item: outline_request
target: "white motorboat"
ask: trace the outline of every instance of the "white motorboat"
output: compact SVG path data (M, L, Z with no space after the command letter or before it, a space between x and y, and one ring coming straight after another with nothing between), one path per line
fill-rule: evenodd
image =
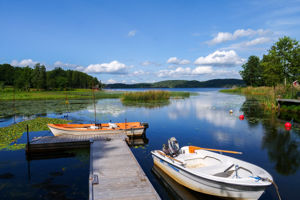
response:
M273 181L272 176L265 170L253 164L228 156L217 153L193 146L185 146L179 149L179 145L175 138L168 139L168 146L164 146L163 151L159 150L155 150L151 152L153 159L155 165L180 184L195 191L216 196L237 199L259 199L265 190Z

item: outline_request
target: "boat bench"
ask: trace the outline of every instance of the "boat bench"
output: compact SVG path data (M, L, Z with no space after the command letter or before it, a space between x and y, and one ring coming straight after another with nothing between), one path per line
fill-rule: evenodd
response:
M228 177L232 174L234 170L229 170L231 169L235 166L234 165L233 163L223 163L225 164L220 164L208 166L203 167L199 168L196 169L197 172L205 173L208 174L221 177Z

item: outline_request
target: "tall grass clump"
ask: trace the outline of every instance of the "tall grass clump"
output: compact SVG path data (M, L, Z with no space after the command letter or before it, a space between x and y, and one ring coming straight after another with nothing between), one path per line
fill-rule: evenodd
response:
M170 92L170 96L173 98L189 98L191 94L190 92L186 92L178 91L179 92L175 91L171 91L173 92ZM196 95L194 92L192 95Z
M143 102L160 101L169 100L169 99L171 95L169 91L151 90L147 91L139 92L128 92L124 93L121 97L122 101L128 101Z
M231 93L248 95L257 97L260 101L261 104L265 109L275 111L279 108L278 107L276 100L281 98L286 99L293 99L297 98L297 92L299 92L299 89L297 89L291 86L279 85L278 85L274 87L260 86L262 87L252 87L250 86L241 88L237 88L221 90L219 91L222 92Z

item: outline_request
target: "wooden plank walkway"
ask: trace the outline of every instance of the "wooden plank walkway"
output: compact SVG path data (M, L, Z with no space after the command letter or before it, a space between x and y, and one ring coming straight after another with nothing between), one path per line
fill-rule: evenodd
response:
M286 103L289 104L300 105L300 100L294 99L277 99L277 102L280 104Z
M26 151L31 153L35 153L49 151L57 151L71 149L84 148L88 148L90 144L90 142L98 140L109 140L113 138L124 139L126 138L126 135L122 133L118 134L114 134L92 135L88 135L74 136L70 135L66 136L52 136L36 137L32 139L29 146L26 146Z
M50 151L59 151L63 149L87 147L90 146L90 164L89 187L89 200L112 200L116 199L127 200L151 200L160 199L159 195L158 195L132 153L125 140L128 137L124 134L107 134L103 135L66 136L50 136L34 138L30 143L29 147L25 147L29 156L35 153L46 152L50 155Z
M113 139L109 141L101 140L103 141L95 141L91 144L90 151L91 170L90 171L90 200L113 200L117 199L126 200L151 200L160 199L159 195L158 195L148 179L142 170L134 156L124 140L118 139Z

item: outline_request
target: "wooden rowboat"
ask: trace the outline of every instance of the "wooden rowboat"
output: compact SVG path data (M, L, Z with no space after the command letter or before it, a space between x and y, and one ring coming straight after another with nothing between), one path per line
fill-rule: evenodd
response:
M147 124L142 123L138 122L128 122L124 123L117 123L93 124L48 124L48 126L51 131L55 136L64 135L84 135L97 134L118 133L126 133L127 136L141 136L144 132L147 127L148 127Z
M266 188L270 185L273 180L271 175L263 169L255 165L235 158L216 153L192 146L185 146L180 148L176 154L168 154L163 151L157 150L151 152L153 158L154 164L158 167L178 183L192 190L199 192L224 198L243 199L259 199Z

